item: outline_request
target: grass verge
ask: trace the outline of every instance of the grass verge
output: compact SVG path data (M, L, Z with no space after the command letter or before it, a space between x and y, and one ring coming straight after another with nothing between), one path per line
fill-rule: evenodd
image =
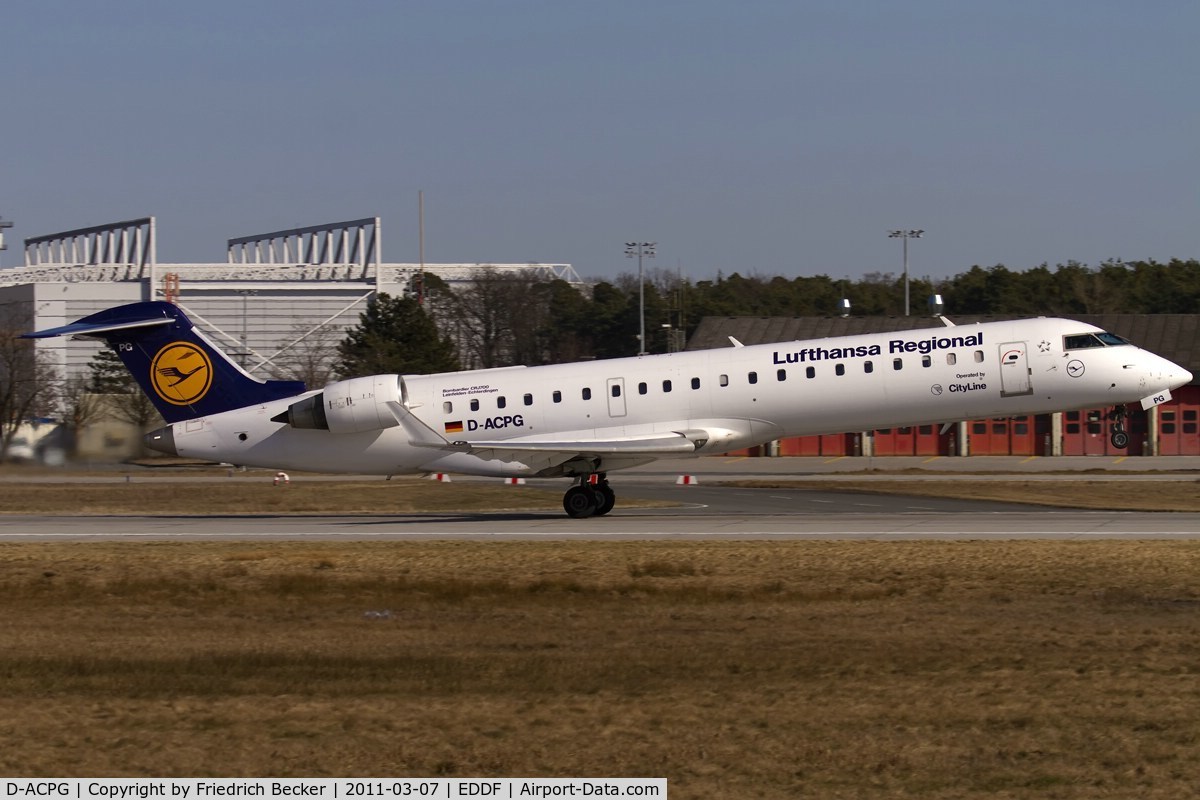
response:
M0 544L0 772L25 775L328 776L648 775L669 777L672 797L978 797L1043 795L1064 798L1191 796L1200 767L1196 628L1200 611L1200 545L1183 542L539 542Z
M286 485L275 486L268 476L252 483L242 480L168 481L148 477L126 482L90 483L0 483L0 514L108 515L119 514L171 515L316 514L395 514L424 512L562 509L562 492L519 486L461 483L441 483L420 479L324 481L294 480ZM662 505L622 499L622 506Z

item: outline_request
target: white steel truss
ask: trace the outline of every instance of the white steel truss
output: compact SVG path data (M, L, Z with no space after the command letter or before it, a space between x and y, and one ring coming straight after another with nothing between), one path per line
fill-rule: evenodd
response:
M149 299L154 300L157 294L155 217L149 217L83 228L25 239L25 267L68 264L125 270L130 279L148 278Z
M366 279L370 267L374 267L377 274L381 259L381 226L379 216L350 221L280 231L231 239L227 243L227 259L229 264L310 265L341 264L345 265L354 264L361 267L361 278Z
M129 265L142 270L156 264L155 217L147 217L139 219L84 228L25 239L25 265L32 266L49 264L96 265Z

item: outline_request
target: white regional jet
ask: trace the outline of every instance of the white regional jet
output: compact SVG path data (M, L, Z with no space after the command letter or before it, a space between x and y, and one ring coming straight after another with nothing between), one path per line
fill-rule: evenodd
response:
M425 375L379 375L354 378L307 391L301 382L256 380L223 354L176 306L165 302L142 302L109 309L65 326L26 335L31 337L84 336L103 338L118 354L169 424L145 436L148 447L169 454L257 467L376 474L453 472L487 476L561 477L575 479L562 501L568 516L580 518L609 513L616 501L606 473L661 458L718 454L784 437L1043 413L1101 406L1112 406L1117 422L1114 444L1122 448L1129 440L1121 423L1127 403L1140 402L1144 409L1165 402L1193 377L1186 369L1091 325L1064 319L1038 318L947 327L748 346L733 340L730 348L532 367L516 367Z

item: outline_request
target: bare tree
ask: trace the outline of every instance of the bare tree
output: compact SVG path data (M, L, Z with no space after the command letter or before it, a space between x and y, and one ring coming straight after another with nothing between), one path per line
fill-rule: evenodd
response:
M527 274L500 272L492 268L485 268L474 273L471 287L454 293L448 300L445 315L439 318L439 323L455 337L464 365L470 368L488 368L520 364L537 364L545 361L540 340L548 320L546 281Z
M273 378L283 380L302 380L308 389L319 389L332 381L339 356L338 343L344 334L332 325L324 325L314 329L302 323L297 323L290 328L292 334L288 341L282 344L281 351L271 362L270 373Z
M0 460L6 455L21 423L37 416L48 416L53 407L56 372L36 350L32 341L20 338L21 334L30 329L29 320L12 305L0 308Z
M77 445L79 432L84 428L106 414L108 406L103 396L96 394L93 390L90 379L82 377L75 377L60 381L55 396L55 411L57 418L61 420L66 428L69 449L74 453Z

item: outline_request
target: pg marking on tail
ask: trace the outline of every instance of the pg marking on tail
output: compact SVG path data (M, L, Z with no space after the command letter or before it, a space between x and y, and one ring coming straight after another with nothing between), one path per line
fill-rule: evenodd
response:
M150 382L158 396L165 401L174 405L187 405L200 401L211 388L213 371L210 357L197 345L184 341L176 341L162 347L153 358L150 369Z

